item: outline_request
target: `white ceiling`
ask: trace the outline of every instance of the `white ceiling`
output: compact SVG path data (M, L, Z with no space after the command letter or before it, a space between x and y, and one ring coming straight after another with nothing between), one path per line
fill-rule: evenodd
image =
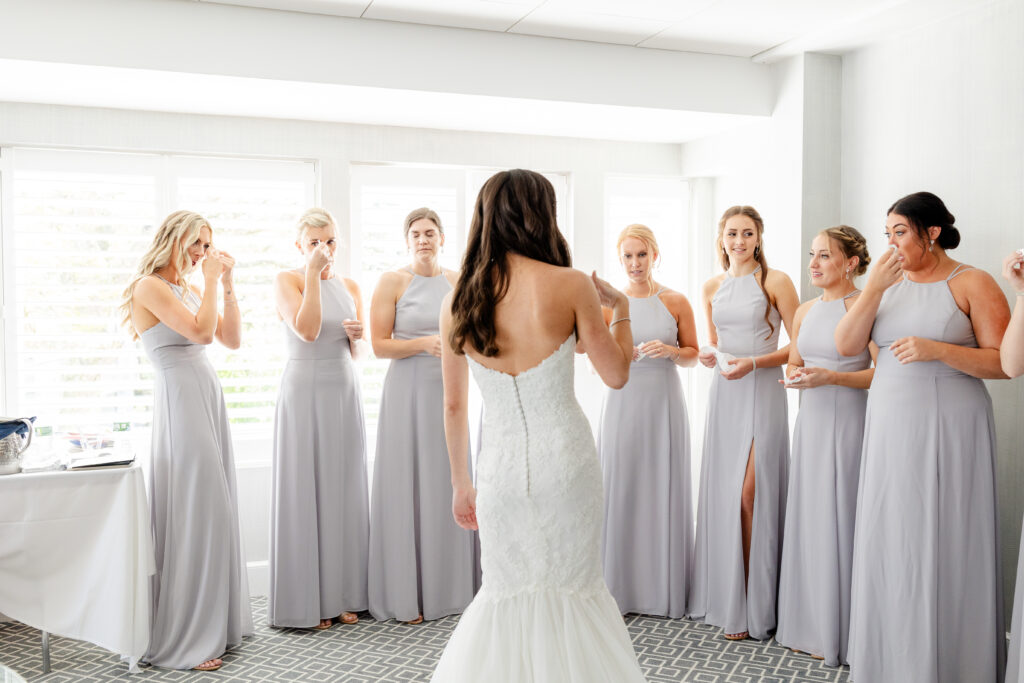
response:
M200 0L220 3L371 19L464 28L609 43L670 50L752 57L791 41L819 34L834 34L837 28L849 26L906 4L908 0Z

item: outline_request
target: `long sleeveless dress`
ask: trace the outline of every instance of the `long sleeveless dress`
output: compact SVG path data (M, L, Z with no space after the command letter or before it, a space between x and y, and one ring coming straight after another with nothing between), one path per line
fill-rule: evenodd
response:
M452 517L452 489L443 413L443 391L440 359L426 352L391 361L385 380L380 407L372 489L369 564L369 609L375 619L415 620L419 614L428 621L464 611L479 586L479 559L476 533L460 528ZM409 339L439 334L440 305L452 286L443 274L431 278L415 275L397 303L392 338Z
M343 320L356 318L356 305L340 277L317 281L321 289L321 330L315 342L305 342L282 322L288 356L276 407L274 461L271 509L269 624L276 626L310 627L348 611L366 610L369 519L364 416L361 393Z
M973 348L978 347L970 320L957 306L947 282L963 269L959 266L944 282L918 283L906 279L887 289L881 300L871 334L880 351L868 400L854 543L850 639L851 678L859 683L993 683L1003 680L1005 646L995 492L995 434L991 400L983 382L938 361L900 363L888 348L893 341L910 335Z
M645 358L631 364L629 382L621 389L606 389L599 427L598 448L603 474L605 496L603 538L603 563L605 580L622 613L639 613L677 618L684 617L692 556L693 532L689 424L681 384L675 363L669 358ZM678 336L677 322L660 299L661 290L650 297L629 299L633 346L655 339L676 347Z
M823 657L827 665L834 666L847 663L850 608L850 589L854 527L867 394L866 390L833 385L826 385L803 390L793 438L779 594L777 642L785 646ZM845 299L815 302L805 316L796 343L805 367L818 367L840 372L854 372L870 368L871 360L868 350L847 358L838 354L835 344L835 328L847 311Z
M203 348L160 322L139 334L155 372L149 488L157 572L152 581L151 639L146 661L165 668L188 669L223 654L227 646L237 645L254 630L250 609L246 567L241 547L231 435L220 382ZM201 302L190 290L185 301L190 310L197 311ZM179 298L182 288L167 282Z
M739 380L726 380L715 367L707 412L696 528L695 557L690 589L689 616L723 628L726 634L746 631L755 639L766 639L776 626L776 602L785 510L789 449L787 405L781 367L755 369ZM739 358L766 354L777 350L782 322L774 306L769 313L774 331L764 319L766 299L758 283L756 272L740 277L726 276L712 300L712 319L718 334L718 348ZM755 448L755 497L749 556L749 577L744 591L743 547L740 516L742 487L752 442Z
M1024 683L1024 662L1022 662L1022 649L1024 649L1024 611L1024 552L1019 558L1016 578L1010 642L1006 670L1006 683Z
M602 477L590 425L577 402L573 389L575 337L571 335L555 352L538 365L515 376L491 370L470 359L469 364L485 401L483 444L477 465L477 508L484 581L479 593L459 620L432 678L433 683L636 683L644 681L622 617L602 577L600 544L602 520Z

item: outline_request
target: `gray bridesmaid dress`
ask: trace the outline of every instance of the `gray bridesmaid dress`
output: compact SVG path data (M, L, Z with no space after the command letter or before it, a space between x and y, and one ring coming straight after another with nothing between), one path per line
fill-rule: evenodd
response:
M464 611L479 587L479 554L476 533L459 527L453 519L451 475L444 429L443 394L440 359L426 352L405 358L392 360L385 379L379 414L371 503L369 566L369 610L375 619L410 621L421 615L429 621ZM397 303L392 338L410 339L438 334L441 303L452 287L443 274L431 278L414 274L411 282Z
M803 390L793 437L779 593L777 642L785 646L823 657L830 667L847 663L850 608L850 589L854 527L867 394L867 390L831 385ZM806 367L818 367L840 372L854 372L870 368L871 360L868 350L852 357L839 356L835 344L835 328L847 311L845 299L815 302L804 317L796 344Z
M1024 662L1022 662L1022 647L1024 645L1024 607L1024 552L1019 557L1015 587L1014 603L1010 636L1009 654L1008 654L1005 679L1006 683L1024 683Z
M688 611L691 617L722 628L725 633L749 632L751 638L766 639L775 628L778 573L781 556L788 469L789 434L785 390L778 381L783 375L781 367L757 368L738 380L726 380L716 366L710 392L704 440L693 568ZM719 337L718 348L739 358L761 355L777 350L782 321L775 307L770 310L773 332L764 318L766 299L757 281L759 270L745 276L735 277L727 274L712 300L712 319ZM740 511L742 487L752 442L755 447L755 496L749 558L749 574L745 591Z
M676 365L668 358L644 358L631 364L629 381L621 390L606 389L601 415L598 440L604 488L603 565L606 582L621 612L681 618L685 615L693 541L689 422ZM660 298L661 291L647 298L630 298L629 303L634 346L655 339L676 347L678 334L677 323Z
M271 511L269 624L282 627L311 627L348 611L366 610L369 519L364 416L361 393L343 320L356 318L356 305L340 277L321 281L321 330L315 342L305 342L283 323L288 359L277 400Z
M900 363L888 348L893 341L910 335L973 348L978 347L970 320L957 306L947 282L963 270L961 265L944 281L920 284L906 279L890 287L882 297L871 334L880 351L868 400L854 543L850 638L851 678L859 683L905 683L909 681L993 683L1003 680L1005 648L995 492L995 434L991 400L983 382L938 361Z
M156 573L152 582L151 638L146 661L157 666L185 670L222 655L227 646L237 645L254 630L249 601L246 567L241 547L231 435L220 382L206 356L204 346L192 342L160 322L139 335L155 372L149 488L156 564ZM198 310L199 300L190 290L185 301L192 311ZM182 288L167 282L178 297Z

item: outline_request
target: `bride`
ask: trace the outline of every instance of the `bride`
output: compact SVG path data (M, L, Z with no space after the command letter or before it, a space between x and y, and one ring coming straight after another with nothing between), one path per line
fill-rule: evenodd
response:
M568 246L555 224L555 191L544 177L528 170L498 172L485 183L477 199L460 278L441 311L441 329L446 433L450 456L455 520L462 528L479 529L483 585L454 631L433 676L434 683L644 682L623 621L604 581L601 568L602 480L592 432L573 392L574 349L578 338L604 383L617 389L626 383L633 350L626 297L603 281L572 269ZM475 489L467 469L467 418L468 366L472 369L485 401L485 416ZM614 310L610 329L603 320L601 305Z

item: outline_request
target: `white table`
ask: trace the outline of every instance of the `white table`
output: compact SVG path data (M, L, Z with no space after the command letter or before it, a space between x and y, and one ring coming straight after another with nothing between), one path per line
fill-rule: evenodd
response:
M137 467L88 471L52 472L0 476L0 613L44 632L44 644L47 632L93 643L123 656L128 662L130 671L138 672L138 662L148 647L150 620L150 577L155 570L148 507L142 470Z

